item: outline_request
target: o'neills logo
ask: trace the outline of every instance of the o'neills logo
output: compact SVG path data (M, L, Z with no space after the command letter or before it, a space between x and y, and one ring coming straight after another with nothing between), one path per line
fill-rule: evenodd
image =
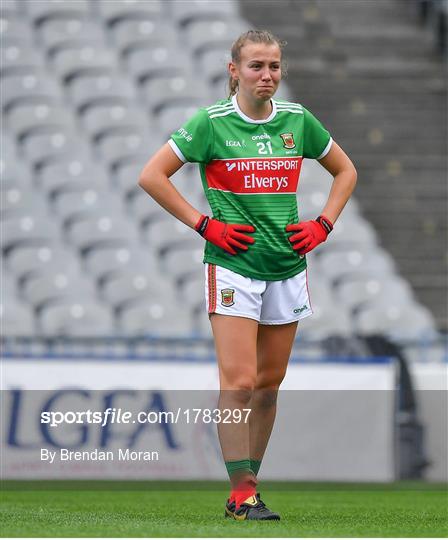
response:
M272 193L296 193L302 161L302 157L294 157L264 158L218 159L211 161L206 167L206 176L209 189L214 189L241 194Z

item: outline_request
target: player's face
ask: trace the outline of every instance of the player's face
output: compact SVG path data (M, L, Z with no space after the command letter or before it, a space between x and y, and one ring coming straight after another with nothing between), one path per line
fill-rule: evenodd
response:
M281 52L279 46L275 44L254 43L248 42L241 48L240 55L240 62L237 64L230 63L230 74L239 81L239 92L244 94L249 98L266 101L272 97L278 88L281 78Z

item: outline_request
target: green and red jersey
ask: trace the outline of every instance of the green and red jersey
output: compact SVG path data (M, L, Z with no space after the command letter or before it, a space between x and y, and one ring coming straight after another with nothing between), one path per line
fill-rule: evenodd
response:
M298 104L272 98L272 113L267 119L255 120L248 117L240 110L235 95L231 99L218 101L215 105L201 109L176 132L172 135L169 144L182 161L199 163L203 187L215 219L228 223L251 224L257 229L254 234L255 242L246 252L239 252L235 257L207 241L203 262L216 264L248 277L263 280L282 280L293 276L306 269L306 259L295 252L292 248L285 230L287 224L298 222L298 214L296 192L303 158L321 159L329 152L332 142L330 134L308 110Z

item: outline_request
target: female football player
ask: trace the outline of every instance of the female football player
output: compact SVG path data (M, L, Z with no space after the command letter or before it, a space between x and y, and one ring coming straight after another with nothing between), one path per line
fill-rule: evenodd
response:
M282 78L282 42L267 31L248 31L238 38L231 48L231 60L228 65L230 97L197 111L148 162L141 173L139 185L166 210L206 239L204 260L206 301L215 343L220 377L220 409L251 409L248 422L218 423L218 432L224 460L231 481L231 493L225 507L225 515L237 520L279 520L279 515L266 507L256 489L258 473L274 423L278 389L285 375L299 320L312 314L307 286L305 254L326 240L355 187L357 175L354 165L318 120L302 105L273 98ZM303 158L316 159L334 178L328 199L320 215L314 220L301 222L298 217L296 191ZM212 216L201 215L173 186L169 179L185 162L198 162L203 186L212 211Z

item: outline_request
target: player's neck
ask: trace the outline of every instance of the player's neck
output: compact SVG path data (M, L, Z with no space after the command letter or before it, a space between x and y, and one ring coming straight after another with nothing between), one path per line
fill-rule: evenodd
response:
M266 101L262 100L255 100L245 97L243 94L239 93L235 96L240 109L245 115L254 120L263 120L267 118L271 115L272 111L272 101L270 100Z

